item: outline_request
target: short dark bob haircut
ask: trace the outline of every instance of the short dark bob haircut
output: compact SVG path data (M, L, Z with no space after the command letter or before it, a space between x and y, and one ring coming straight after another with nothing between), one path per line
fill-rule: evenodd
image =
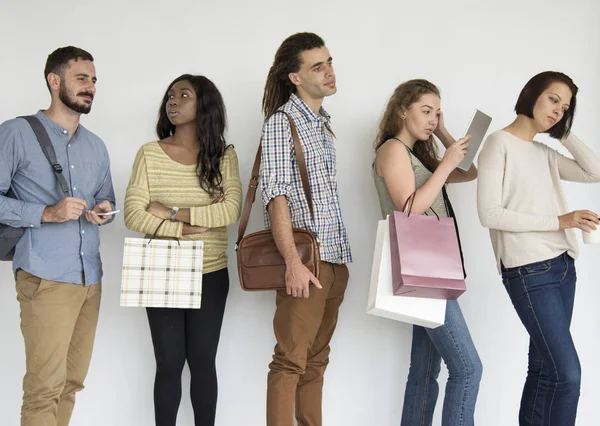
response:
M561 120L552 127L546 132L553 138L560 140L568 136L570 132L576 109L576 100L578 88L570 77L563 73L552 71L546 71L536 75L529 80L522 90L515 106L515 110L516 114L526 116L533 119L533 110L536 103L541 94L552 84L557 82L566 84L572 92L572 96L569 109L564 114Z

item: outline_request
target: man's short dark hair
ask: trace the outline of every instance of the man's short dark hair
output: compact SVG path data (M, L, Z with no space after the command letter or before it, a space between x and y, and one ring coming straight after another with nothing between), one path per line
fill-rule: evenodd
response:
M536 75L529 80L522 90L515 106L515 111L517 115L523 115L533 119L533 109L540 95L553 83L557 82L566 84L572 92L572 96L569 108L564 114L561 120L552 127L546 132L552 137L559 140L569 135L572 124L576 107L576 97L578 92L578 88L570 77L563 73L552 71L546 71Z
M47 78L50 73L55 73L63 78L65 69L71 60L85 60L93 62L94 60L93 56L88 52L80 48L72 46L65 46L57 49L48 56L45 67L44 72L47 88L50 89Z

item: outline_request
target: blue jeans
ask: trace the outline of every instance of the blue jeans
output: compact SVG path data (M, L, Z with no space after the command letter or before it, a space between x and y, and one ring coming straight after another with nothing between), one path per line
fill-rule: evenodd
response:
M434 329L413 326L413 339L411 353L411 361L405 394L401 426L428 426L432 425L434 411L439 391L437 380L441 367L441 360L444 360L448 368L449 375L446 387L442 417L442 426L473 426L475 406L482 374L482 366L457 300L447 301L445 324Z
M569 330L573 309L576 281L576 273L573 259L565 253L555 258L514 268L502 268L502 276L504 285L518 314L530 337L528 371L522 397L519 415L520 426L575 426L576 413L580 392L581 370L578 356Z

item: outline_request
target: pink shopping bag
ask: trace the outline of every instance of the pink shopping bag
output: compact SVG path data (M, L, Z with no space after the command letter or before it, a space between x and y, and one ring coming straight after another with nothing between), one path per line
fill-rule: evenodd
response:
M447 301L438 299L399 297L393 294L390 242L389 218L378 222L371 275L367 306L367 313L373 315L430 328L435 328L444 324L445 318Z
M454 218L422 215L411 213L412 201L409 206L408 212L396 212L389 218L393 289L395 295L453 300L457 298L466 291L466 287L457 233ZM409 198L411 202L414 194Z

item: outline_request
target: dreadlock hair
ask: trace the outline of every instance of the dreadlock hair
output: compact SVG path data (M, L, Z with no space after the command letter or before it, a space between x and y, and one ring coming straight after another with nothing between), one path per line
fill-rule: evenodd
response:
M292 93L296 93L296 86L289 80L289 74L294 73L299 71L301 65L300 54L305 51L323 47L325 44L322 38L313 33L304 32L289 36L280 46L275 55L274 61L269 71L264 91L262 103L262 107L265 117L269 117L280 107L288 101Z

